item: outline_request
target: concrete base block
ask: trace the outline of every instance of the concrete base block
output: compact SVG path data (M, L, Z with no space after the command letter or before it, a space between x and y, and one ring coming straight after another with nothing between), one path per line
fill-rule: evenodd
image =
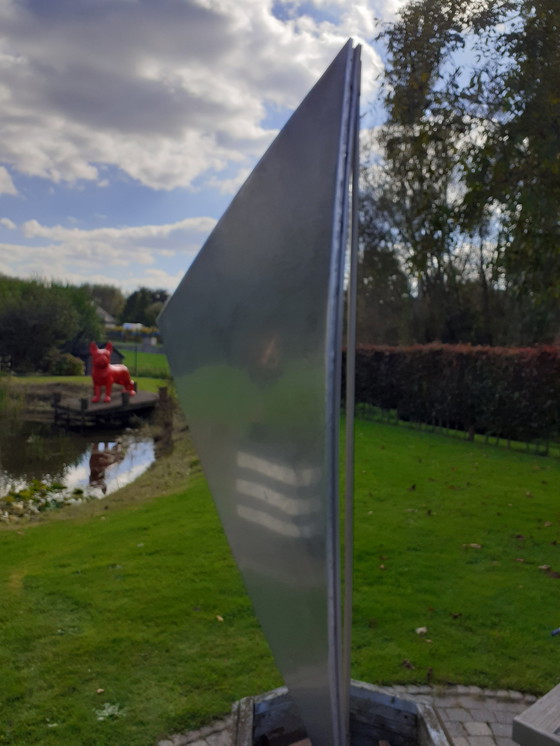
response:
M352 681L350 696L350 746L377 746L382 740L393 746L451 746L451 741L435 708L429 705L408 700L403 696L389 695L364 682ZM232 746L294 746L303 740L310 746L305 729L286 688L282 687L262 695L244 698L234 705L232 713Z

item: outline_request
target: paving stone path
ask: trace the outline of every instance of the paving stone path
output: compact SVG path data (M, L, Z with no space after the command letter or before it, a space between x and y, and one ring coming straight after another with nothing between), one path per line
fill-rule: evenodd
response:
M392 686L388 687L376 687L379 691L424 702L436 706L454 746L514 746L511 736L513 718L522 712L536 701L536 697L509 690L487 690L474 686L440 687L414 686ZM157 746L231 746L230 730L230 719L227 718L197 731L192 731L176 734L158 742Z

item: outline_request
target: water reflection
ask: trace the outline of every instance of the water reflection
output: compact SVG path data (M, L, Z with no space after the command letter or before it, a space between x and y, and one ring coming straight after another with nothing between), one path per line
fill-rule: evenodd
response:
M108 467L122 461L125 455L121 441L119 440L113 444L106 442L96 442L92 443L90 459L89 460L90 473L89 478L89 485L93 487L100 487L103 494L107 493L106 471Z
M34 479L49 485L56 483L63 485L67 493L81 494L85 497L100 498L130 483L146 470L155 459L154 444L152 439L138 431L109 432L92 442L91 434L72 433L62 432L45 423L9 423L3 422L0 431L0 498L12 490L19 491L25 489Z

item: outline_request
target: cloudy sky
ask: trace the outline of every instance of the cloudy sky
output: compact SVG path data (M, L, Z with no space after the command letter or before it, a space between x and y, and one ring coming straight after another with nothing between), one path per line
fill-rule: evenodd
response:
M129 292L143 285L173 290L239 186L293 110L349 37L364 45L363 108L375 95L375 76L381 64L373 39L378 29L374 19L392 20L403 0L0 0L0 273L14 276L114 284Z

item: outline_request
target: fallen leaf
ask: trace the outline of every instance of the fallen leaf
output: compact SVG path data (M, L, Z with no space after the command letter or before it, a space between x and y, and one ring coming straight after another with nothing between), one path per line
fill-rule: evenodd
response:
M524 563L525 561L525 559L523 558L516 558L516 561L520 563Z
M469 543L471 544L463 544L463 547L466 548L481 549L482 547L482 545L474 543Z
M526 491L525 494L525 496L529 498L533 498L533 494L529 491Z
M543 571L547 571L551 569L551 566L549 565L542 565L538 567L538 569Z
M216 619L220 622L223 622L224 620L224 618L220 615L216 615Z
M552 526L552 522L548 521L546 521L545 523L544 521L543 527L548 527Z
M106 691L102 688L98 688L96 691L97 694L100 694L105 692Z
M406 668L409 669L413 670L416 668L415 667L408 659L404 659L401 665Z
M461 617L462 615L462 613L452 612L451 615L453 619L457 619Z
M424 626L423 626L415 629L416 634L420 635L424 635L428 632L428 628Z
M379 567L380 570L385 570L386 568L384 564L381 564Z

